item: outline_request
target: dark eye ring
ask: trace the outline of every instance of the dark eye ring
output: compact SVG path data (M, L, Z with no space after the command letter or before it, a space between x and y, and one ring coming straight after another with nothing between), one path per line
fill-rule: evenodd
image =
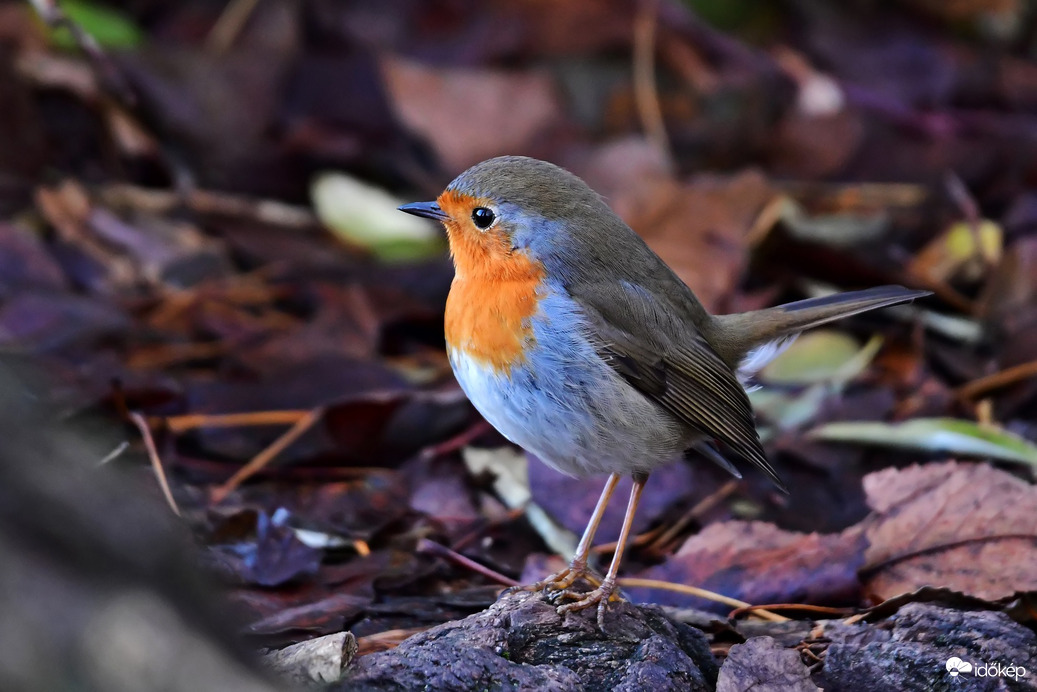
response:
M476 207L473 211L471 217L473 222L477 228L484 230L490 227L496 219L494 212L488 208L482 207Z

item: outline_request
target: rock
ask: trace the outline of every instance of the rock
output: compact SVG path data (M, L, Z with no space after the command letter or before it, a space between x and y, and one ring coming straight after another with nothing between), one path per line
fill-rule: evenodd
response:
M847 692L920 691L964 689L975 690L1035 690L1037 684L1037 635L1000 612L956 610L914 602L905 606L889 620L893 627L889 632L864 624L848 626L834 622L826 627L825 635L833 641L827 651L823 675L826 688L843 690ZM954 657L969 667L958 666L959 675L954 676L948 663Z
M346 631L315 638L264 654L263 661L266 666L285 680L300 687L315 687L339 680L357 652L358 646L355 636L350 632Z
M604 632L597 628L594 608L560 617L540 593L507 594L485 611L459 621L446 623L410 638L395 649L358 658L336 690L398 690L433 689L438 691L495 690L575 690L616 692L642 690L713 690L719 672L703 633L667 618L659 609L622 602L609 605Z

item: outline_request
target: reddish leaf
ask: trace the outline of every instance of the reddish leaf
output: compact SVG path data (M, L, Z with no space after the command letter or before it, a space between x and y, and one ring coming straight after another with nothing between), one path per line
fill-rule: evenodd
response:
M854 526L840 534L792 533L761 522L729 521L708 526L700 533L688 539L675 556L637 576L697 586L755 604L778 603L804 603L838 605L854 602L859 589L857 570L862 564L866 543L862 529ZM730 607L667 591L639 588L630 590L635 599L672 605L691 605L717 612L730 612Z
M1009 474L986 465L950 462L879 471L864 478L865 489L875 514L863 523L869 543L864 568L866 593L880 601L927 585L946 587L965 594L989 600L1005 599L1019 592L1037 591L1037 514L1032 510L1037 503L1037 488Z

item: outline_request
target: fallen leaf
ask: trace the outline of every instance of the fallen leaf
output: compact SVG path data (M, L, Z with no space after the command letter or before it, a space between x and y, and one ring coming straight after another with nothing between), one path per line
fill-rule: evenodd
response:
M438 68L398 58L383 60L383 73L395 110L406 125L431 143L448 170L459 171L483 160L497 155L530 153L537 137L559 123L563 109L556 95L553 80L544 72L510 72L480 68Z
M810 680L810 672L796 649L786 648L771 637L761 636L748 639L745 643L732 646L724 663L721 667L716 688L717 692L737 692L747 690L755 692L819 692L819 688Z
M690 537L674 556L636 576L698 586L751 603L791 603L840 604L855 601L859 590L857 570L863 563L866 544L862 529L854 526L839 534L798 533L783 530L769 523L759 522L728 521L709 525L698 534ZM699 607L714 612L727 613L730 607L662 590L633 588L629 592L636 600L667 605Z
M818 329L801 335L794 343L765 366L758 376L762 381L779 384L810 384L837 380L841 382L852 380L866 368L881 346L883 339L876 337L863 347L850 334L830 329Z
M128 15L109 6L87 0L64 0L61 4L61 8L69 19L76 24L92 38L99 46L111 49L126 50L136 48L144 42L145 36L143 32ZM56 46L67 49L76 49L79 45L67 27L61 26L51 30L49 38Z
M271 516L262 511L245 510L244 514L253 525L254 535L244 540L211 548L216 553L213 557L224 575L232 575L243 584L254 584L266 587L279 586L303 576L316 573L323 556L323 550L313 548L300 541L293 530L285 524L288 514L280 510ZM227 520L236 524L243 521L241 517L233 516Z
M1037 447L1025 439L1007 431L983 426L971 421L951 418L918 418L900 423L868 422L839 422L829 423L815 428L808 433L809 438L828 441L845 442L924 451L983 457L1029 464L1037 469Z
M246 630L251 634L269 635L301 630L320 633L334 632L342 629L344 623L360 614L371 599L350 594L336 593L317 601L284 608L251 623Z
M815 76L800 85L799 94L800 107L789 111L776 128L769 150L768 162L778 176L796 179L822 179L836 177L847 168L866 141L866 120L864 115L855 109L841 108L836 112L811 114L805 111L804 106L811 108L818 103L827 108L844 98L837 82L827 75L815 72Z
M94 206L86 222L86 227L97 242L130 259L139 278L151 283L161 283L173 289L187 288L210 278L220 277L229 273L230 262L225 255L223 246L204 235L192 224L168 220L162 217L140 214L126 221L107 209Z
M82 295L44 291L22 291L4 303L0 311L0 342L7 351L22 351L35 354L45 351L54 351L72 347L83 348L95 345L104 339L124 336L131 328L129 316L113 304Z
M294 526L367 541L386 526L406 515L409 510L407 481L398 471L378 470L366 474L362 479L355 481L289 484L273 482L244 485L238 492L244 503L265 507L283 507L292 513Z
M411 508L433 519L447 531L458 535L471 530L472 523L482 518L475 506L466 471L462 463L457 460L455 454L439 458L428 458L420 456L408 464L405 470L411 482L410 503Z
M0 222L0 290L7 295L15 290L31 287L58 290L66 288L66 280L60 266L48 251L38 235L21 227Z
M989 281L985 285L978 302L979 313L986 322L1000 327L1008 333L1016 332L1021 326L1034 321L1037 302L1037 237L1024 237L1011 245L998 265L991 273Z
M631 180L625 191L609 200L616 212L641 235L652 249L662 257L684 282L690 286L707 309L715 311L736 287L741 278L748 259L749 232L759 212L776 193L760 172L750 171L731 177L699 175L684 183L668 179Z
M338 173L321 173L311 185L311 197L318 216L322 223L345 241L369 250L377 257L386 261L408 261L444 254L446 240L438 225L401 212L397 208L405 201L394 197L384 190L365 183L353 177Z
M784 203L780 216L780 221L791 237L801 241L820 244L836 248L849 248L858 247L869 242L876 242L890 227L890 216L884 211L867 213L863 210L842 211L823 214L809 215L803 207L793 200L789 199Z
M965 281L973 282L981 278L1002 259L1003 231L999 225L989 220L981 220L976 228L964 221L953 224L942 234L934 239L919 252L908 266L908 272L933 282L947 282L959 278Z
M864 575L866 592L879 601L930 584L988 600L1004 599L1020 592L1037 591L1037 512L1037 487L988 465L948 462L900 469L888 469L865 476L864 485L873 514L862 523L870 545L865 553Z
M762 388L749 392L750 401L754 411L762 420L757 426L761 441L766 442L773 437L774 432L771 428L763 426L762 421L771 423L779 431L795 429L816 419L825 403L831 398L832 393L831 388L824 384L816 384L801 392L791 393L780 389Z

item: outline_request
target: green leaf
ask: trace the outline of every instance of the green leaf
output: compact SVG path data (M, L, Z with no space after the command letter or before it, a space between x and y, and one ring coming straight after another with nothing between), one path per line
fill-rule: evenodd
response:
M931 418L927 419L916 419L896 424L877 422L842 422L825 424L814 429L808 434L809 438L834 441L970 456L984 457L1028 464L1037 468L1037 447L1025 439L1003 430L981 426L971 421L948 418Z
M145 34L127 15L111 7L86 0L63 0L60 5L68 18L80 27L88 34L103 48L118 50L130 50L138 47L144 42ZM66 27L49 30L49 39L52 45L66 49L74 49L78 46L71 33Z
M771 422L780 430L788 430L800 427L815 419L825 402L832 393L833 388L825 384L818 384L807 388L800 393L792 393L785 391L765 388L753 390L748 394L754 410L760 417ZM761 441L764 432L760 429Z
M762 382L780 384L810 384L835 381L843 384L853 379L865 369L881 347L882 341L878 336L872 339L862 348L852 336L843 332L827 329L820 329L803 334L785 351L778 356L761 371L759 378Z
M439 225L398 211L397 207L403 203L384 190L367 184L355 178L339 173L325 173L318 176L311 185L311 198L318 217L324 225L343 240L366 249L383 261L392 262L412 261L441 255L445 249L445 237Z

